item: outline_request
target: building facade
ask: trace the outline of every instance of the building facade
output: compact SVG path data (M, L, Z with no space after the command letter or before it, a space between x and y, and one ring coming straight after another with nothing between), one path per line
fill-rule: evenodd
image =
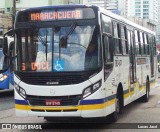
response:
M128 16L129 12L128 12L130 8L130 0L84 0L83 3L83 4L87 4L99 6L111 11L116 14L123 16L126 16L124 17Z
M158 18L157 31L157 42L160 46L160 0L158 0Z
M129 15L131 16L135 16L143 19L149 19L153 21L158 22L158 0L131 0L130 11Z

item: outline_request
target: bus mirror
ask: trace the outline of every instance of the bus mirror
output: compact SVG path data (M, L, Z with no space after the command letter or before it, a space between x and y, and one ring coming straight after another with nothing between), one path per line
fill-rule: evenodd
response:
M3 40L3 52L6 56L8 53L8 41L7 37L4 37Z
M14 42L14 38L12 37L11 36L14 36L14 30L12 29L8 31L3 35L3 46L2 47L3 47L3 52L5 56L9 57L10 58L14 57L10 55L9 47L10 47L10 37L13 38L13 40L12 41ZM8 41L9 40L9 41ZM12 45L13 45L13 44ZM13 46L12 47L13 47Z
M62 36L60 39L60 47L63 48L67 48L67 37L66 36Z

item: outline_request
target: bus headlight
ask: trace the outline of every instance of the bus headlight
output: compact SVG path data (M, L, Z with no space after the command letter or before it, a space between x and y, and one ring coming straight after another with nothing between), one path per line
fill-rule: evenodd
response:
M0 83L1 82L8 78L8 74L5 74L7 75L3 75L0 79Z
M21 94L19 95L25 99L26 97L26 91L17 84L15 82L15 88L18 93L19 94Z
M84 98L90 95L96 91L100 88L102 84L102 80L100 80L95 83L91 85L83 90L83 98Z

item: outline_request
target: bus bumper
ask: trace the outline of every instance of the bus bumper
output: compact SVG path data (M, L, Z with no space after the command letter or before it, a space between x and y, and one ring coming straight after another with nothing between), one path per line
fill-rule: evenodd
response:
M57 107L51 106L33 106L29 105L28 101L24 100L15 90L15 104L16 116L29 116L46 117L80 117L84 118L99 117L104 117L106 113L106 104L104 103L100 104L86 105L80 102L80 105L74 106L61 106ZM107 108L109 112L111 106L108 106ZM82 102L84 101L86 103L83 99ZM97 93L99 93L98 91ZM93 94L92 96L94 96Z

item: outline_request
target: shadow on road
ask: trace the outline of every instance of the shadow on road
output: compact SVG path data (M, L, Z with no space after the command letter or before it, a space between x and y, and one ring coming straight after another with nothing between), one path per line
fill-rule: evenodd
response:
M0 98L8 97L9 96L13 96L14 95L14 91L13 90L11 91L1 91L0 89Z

